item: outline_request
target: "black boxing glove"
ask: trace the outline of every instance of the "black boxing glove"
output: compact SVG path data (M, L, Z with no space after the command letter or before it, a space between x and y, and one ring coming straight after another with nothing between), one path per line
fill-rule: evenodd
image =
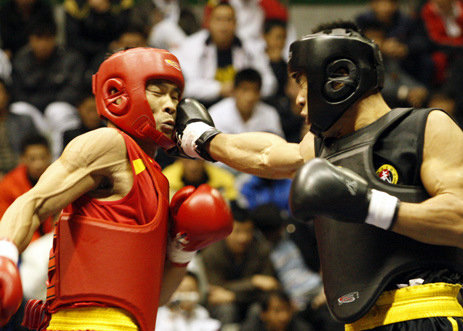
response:
M198 158L210 161L214 161L206 149L207 143L216 135L221 132L214 127L214 123L206 108L196 100L188 98L181 100L177 107L177 113L176 124L174 130L174 137L177 147L166 152L172 156L178 156L197 159Z
M292 184L290 194L290 208L295 218L301 221L307 221L317 216L325 216L338 221L354 223L367 223L386 230L391 228L396 217L400 202L397 197L384 192L369 188L367 181L349 169L335 166L326 160L319 158L315 158L303 165L297 172Z

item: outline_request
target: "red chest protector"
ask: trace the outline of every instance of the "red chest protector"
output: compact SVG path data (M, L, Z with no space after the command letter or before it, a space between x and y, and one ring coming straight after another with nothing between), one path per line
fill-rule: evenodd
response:
M153 187L146 187L145 190L154 190L157 194L158 204L156 214L150 223L142 225L127 225L94 218L62 213L56 229L53 251L49 266L49 287L47 293L48 312L52 313L64 307L77 307L80 303L97 302L103 305L123 308L134 316L142 331L154 331L159 300L165 257L169 215L168 182L163 174L130 138L123 133L131 161L134 159L130 152L135 150L138 158L142 160L153 181Z

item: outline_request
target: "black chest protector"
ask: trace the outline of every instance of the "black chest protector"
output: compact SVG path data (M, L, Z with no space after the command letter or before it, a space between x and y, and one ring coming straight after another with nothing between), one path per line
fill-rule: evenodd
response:
M386 286L398 276L423 268L447 268L463 274L463 250L454 247L430 245L413 240L407 237L366 224L357 224L340 222L325 218L314 220L318 240L320 259L329 309L335 318L345 323L350 323L362 317L372 306ZM398 197L402 202L420 202L430 197L419 180L419 173L426 120L431 109L394 109L380 119L359 131L330 143L317 138L316 143L316 154L336 165L351 169L367 180L372 188L383 191ZM395 185L380 179L375 170L374 160L378 158L396 168L401 180Z

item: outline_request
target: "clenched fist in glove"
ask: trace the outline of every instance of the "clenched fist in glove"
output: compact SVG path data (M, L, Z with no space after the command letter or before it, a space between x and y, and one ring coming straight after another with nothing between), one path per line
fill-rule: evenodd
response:
M6 239L1 239L0 242L0 326L4 326L17 311L22 301L22 286L17 265L19 255L18 250L14 243Z
M168 247L168 257L171 262L180 267L186 266L193 257L197 251L209 245L226 237L231 233L233 226L233 218L229 207L219 191L206 184L203 184L196 188L192 186L187 186L178 191L173 197L171 201L170 208L172 222Z
M179 156L191 158L197 158L215 162L206 149L207 143L216 135L221 132L214 127L214 123L207 110L201 103L193 99L185 98L177 105L177 115L175 129L175 138L177 145L177 147L168 151L171 156Z
M399 200L395 197L384 192L369 188L367 181L351 170L333 165L329 162L320 158L315 158L303 165L298 171L292 184L290 196L290 207L295 218L303 221L307 221L316 216L325 216L339 221L355 223L367 223L388 230L392 227L399 207Z

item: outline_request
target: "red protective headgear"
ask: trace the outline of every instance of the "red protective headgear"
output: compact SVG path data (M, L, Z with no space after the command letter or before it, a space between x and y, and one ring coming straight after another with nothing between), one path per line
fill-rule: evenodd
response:
M93 91L95 95L98 114L110 121L127 133L135 137L154 140L157 144L166 149L174 147L175 143L161 132L157 130L153 113L146 98L145 89L147 81L153 79L160 79L169 81L177 85L182 94L184 87L184 78L177 58L168 51L160 49L139 47L117 52L104 61L97 72L93 77Z

